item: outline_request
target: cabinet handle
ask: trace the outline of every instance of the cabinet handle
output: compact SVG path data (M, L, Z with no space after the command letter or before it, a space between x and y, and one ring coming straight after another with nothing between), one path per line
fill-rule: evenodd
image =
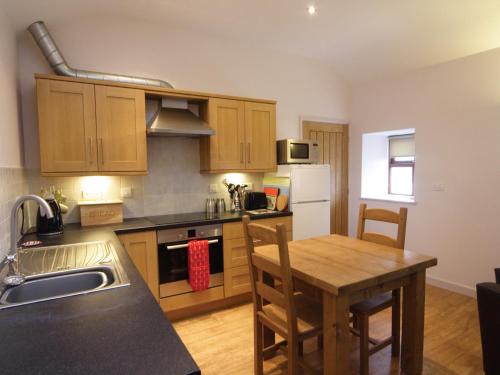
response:
M247 145L247 162L250 163L251 163L251 148L250 148L251 146L249 142Z
M103 144L103 139L101 138L99 139L100 145L100 152L101 156L100 160L102 165L104 165L104 161Z
M90 159L90 164L93 164L93 138L91 137L89 137L89 142L90 156L89 161Z
M244 146L242 141L240 144L240 163L244 163L244 150L243 152Z

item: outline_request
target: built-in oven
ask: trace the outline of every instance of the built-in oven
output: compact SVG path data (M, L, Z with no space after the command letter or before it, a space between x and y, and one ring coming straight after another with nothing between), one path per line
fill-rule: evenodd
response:
M223 285L223 251L222 228L221 224L213 225L189 227L161 230L157 231L160 287L160 298L194 292L189 284L188 255L189 240L207 240L209 245L210 277L209 288Z

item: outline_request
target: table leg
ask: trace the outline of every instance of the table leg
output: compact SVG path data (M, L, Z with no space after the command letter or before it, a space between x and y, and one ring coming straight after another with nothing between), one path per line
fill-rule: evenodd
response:
M324 375L343 375L350 374L349 364L350 350L349 310L349 302L348 295L342 295L336 296L325 291L323 294L323 325L324 331L323 335L324 339L323 349L324 361Z
M410 375L418 375L422 373L423 363L424 320L425 306L425 270L413 274L410 278L410 284L403 288L403 321L402 334L401 357L401 368L404 373Z

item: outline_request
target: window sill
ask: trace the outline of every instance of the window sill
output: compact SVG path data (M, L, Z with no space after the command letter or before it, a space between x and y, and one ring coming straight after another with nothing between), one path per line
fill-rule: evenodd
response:
M417 203L414 196L388 195L384 195L382 196L375 196L371 197L365 196L361 196L360 199L365 200L377 201L388 202L393 202L410 204L414 205Z

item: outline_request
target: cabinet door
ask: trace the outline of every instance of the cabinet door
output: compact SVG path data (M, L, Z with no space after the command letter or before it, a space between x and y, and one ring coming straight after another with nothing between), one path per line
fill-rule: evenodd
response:
M72 173L97 171L97 158L94 85L60 81L53 81L45 79L37 79L38 120L40 145L41 173Z
M245 102L245 127L246 149L246 170L272 170L276 169L276 122L275 105L271 104L250 102Z
M151 231L149 232L141 232L119 235L120 241L126 250L129 256L146 283L147 283L152 293L158 302L159 298L158 252L156 236L156 232Z
M244 154L244 105L242 101L224 99L210 98L209 103L209 124L215 130L216 134L210 137L210 168L213 170L227 170L244 169L245 165Z
M143 90L101 86L96 86L95 90L96 95L97 130L99 142L98 146L99 168L100 172L147 172L147 165L146 127L145 118L145 95Z
M251 291L251 286L250 282L249 269L248 264L243 266L236 267L224 271L224 295L226 298L237 295L247 293Z

